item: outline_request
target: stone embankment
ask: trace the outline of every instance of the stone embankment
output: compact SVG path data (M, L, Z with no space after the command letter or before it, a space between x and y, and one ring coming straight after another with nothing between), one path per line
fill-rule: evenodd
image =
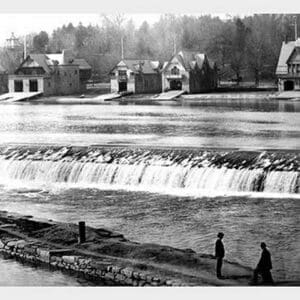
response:
M78 242L78 226L74 224L58 223L48 220L36 219L32 217L0 211L0 254L26 262L51 268L63 270L74 274L83 276L89 280L107 285L128 286L170 286L247 285L252 274L252 270L234 263L225 262L224 267L225 280L215 279L215 260L211 255L199 254L190 249L181 250L170 247L153 244L140 244L129 241L120 234L104 229L86 228L86 240L83 244Z

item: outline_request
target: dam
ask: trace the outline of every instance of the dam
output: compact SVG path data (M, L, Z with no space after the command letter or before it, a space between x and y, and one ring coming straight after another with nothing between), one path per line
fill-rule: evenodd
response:
M0 203L2 210L65 222L77 223L80 219L86 221L87 225L97 228L103 227L122 233L127 239L141 243L155 243L183 249L189 248L198 253L213 253L216 233L220 231L225 232L226 259L253 268L260 257L259 243L264 240L271 250L273 262L273 276L275 280L299 280L300 276L297 257L299 246L299 166L300 132L299 103L288 101L221 100L219 101L185 102L174 105L71 105L31 103L10 104L2 105L0 113Z

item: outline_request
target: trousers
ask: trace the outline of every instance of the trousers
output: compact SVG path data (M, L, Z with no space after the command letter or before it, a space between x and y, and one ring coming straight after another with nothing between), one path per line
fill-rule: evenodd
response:
M223 258L221 257L217 257L216 273L217 277L221 277L222 276L221 271L222 266L223 262Z

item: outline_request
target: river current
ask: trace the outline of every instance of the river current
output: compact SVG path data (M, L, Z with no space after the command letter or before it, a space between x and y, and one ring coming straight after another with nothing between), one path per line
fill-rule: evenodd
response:
M1 209L34 215L55 220L75 222L83 219L90 225L98 227L103 226L120 232L130 239L141 242L153 242L183 248L190 248L199 252L212 253L217 232L222 230L225 234L226 258L254 268L260 256L260 242L265 240L273 256L273 275L276 280L300 280L299 261L299 170L296 165L300 147L300 103L285 101L226 100L222 101L183 102L174 105L81 105L20 104L0 105L0 146L4 148L19 146L17 155L12 151L0 158L1 177L0 198ZM51 147L100 145L107 148L118 145L120 153L116 158L111 154L95 159L89 154L71 155L68 159L64 156L49 159L39 153L29 154L19 154L22 149L37 144ZM245 162L240 160L234 164L234 157L227 160L197 155L197 149L220 152L228 149L254 151L256 160ZM266 166L265 150L281 152L280 158L284 163L285 151L287 161L283 170L277 161L277 168ZM159 155L147 152L147 149L185 149L184 159L176 152L170 156L164 156L164 150L160 150ZM134 148L143 147L143 152L128 155L124 147ZM151 188L158 185L168 184L168 191ZM206 193L187 193L193 189L206 188ZM141 172L139 176L125 182L123 178L137 174L137 169ZM59 278L52 281L59 285L69 285ZM41 275L39 285L47 285Z

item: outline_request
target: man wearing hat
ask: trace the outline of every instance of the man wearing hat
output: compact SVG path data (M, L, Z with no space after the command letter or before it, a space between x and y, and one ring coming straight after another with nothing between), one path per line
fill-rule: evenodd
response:
M216 272L217 276L219 279L223 279L223 277L221 273L222 264L223 262L223 258L225 255L225 251L224 246L222 242L223 236L224 238L224 234L223 232L219 232L217 236L218 238L215 245L215 256L217 260Z

